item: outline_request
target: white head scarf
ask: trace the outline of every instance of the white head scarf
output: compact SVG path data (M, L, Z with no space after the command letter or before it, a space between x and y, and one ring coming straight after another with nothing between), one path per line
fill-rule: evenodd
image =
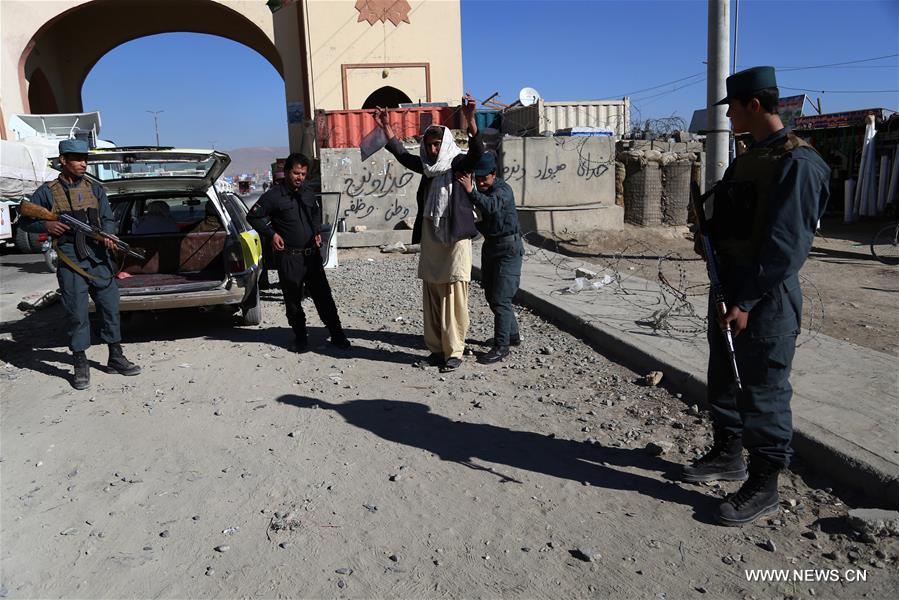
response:
M435 235L441 242L449 243L449 233L445 217L451 196L454 191L452 167L452 162L455 157L464 152L457 146L449 128L438 126L426 130L425 137L439 127L442 131L442 140L437 159L430 165L426 145L423 140L420 151L424 175L432 180L428 190L425 205L424 217L432 221Z

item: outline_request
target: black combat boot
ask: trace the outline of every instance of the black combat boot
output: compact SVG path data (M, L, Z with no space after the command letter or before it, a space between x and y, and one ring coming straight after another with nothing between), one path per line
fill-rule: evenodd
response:
M347 350L351 348L351 344L349 340L346 336L341 327L331 332L330 340L331 344L338 348L343 350Z
M141 372L141 368L128 360L123 353L121 345L117 343L108 344L109 350L109 358L106 370L109 373L117 373L128 376L133 376L137 375Z
M90 377L89 364L84 351L73 352L74 371L74 375L72 383L73 388L80 390L88 388L90 384Z
M683 468L683 480L689 482L703 482L724 480L731 481L741 481L747 478L746 466L742 456L742 442L740 437L723 433L716 432L712 448L704 455Z
M492 364L501 361L510 354L509 346L505 346L495 346L489 351L477 358L478 362L482 364Z
M778 488L778 478L781 466L758 457L754 456L750 460L749 478L738 491L727 496L718 509L716 517L719 523L728 526L738 526L750 523L762 516L770 514L775 514L778 510L779 499Z

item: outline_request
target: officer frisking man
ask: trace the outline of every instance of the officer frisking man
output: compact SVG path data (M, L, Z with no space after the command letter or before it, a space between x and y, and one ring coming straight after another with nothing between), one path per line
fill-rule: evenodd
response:
M84 233L75 233L64 223L22 217L19 224L24 230L34 233L49 233L55 241L59 258L57 274L62 303L68 319L68 331L74 366L73 388L81 390L90 386L90 374L86 351L92 345L89 317L89 297L93 299L101 321L99 337L110 348L106 371L131 376L139 374L141 369L124 356L121 344L119 294L112 251L116 246L112 240L99 241L88 238L76 239ZM84 222L100 227L105 233L117 234L117 225L104 189L100 184L89 182L84 176L87 164L88 145L84 140L69 139L59 142L60 175L56 180L42 184L33 194L31 202L58 214L67 213Z
M479 363L492 364L503 360L510 352L510 346L520 345L520 334L512 302L519 286L524 248L520 234L517 211L512 190L504 180L496 175L496 157L491 151L482 155L475 167L473 176L469 173L457 174L457 181L464 187L481 219L474 224L484 237L481 265L482 282L489 307L494 314L494 336L491 349L477 359Z
M726 497L717 510L717 522L736 527L778 511L778 475L788 466L791 455L792 424L790 372L801 323L802 303L799 272L809 254L817 224L829 200L829 168L813 148L785 128L777 112L779 95L773 67L755 67L735 74L726 79L727 97L716 104L726 104L734 133L750 133L754 143L733 161L702 207L703 227L711 239L719 275L725 294L726 314L720 321L710 301L708 391L714 435L713 446L706 454L684 468L685 481L745 480L740 490ZM724 323L731 327L736 361L742 386L738 389L722 331ZM748 470L742 454L744 447L749 453Z

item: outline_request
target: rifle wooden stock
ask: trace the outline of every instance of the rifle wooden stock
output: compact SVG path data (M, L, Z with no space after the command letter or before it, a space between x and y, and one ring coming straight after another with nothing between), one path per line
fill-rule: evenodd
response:
M98 240L112 240L118 250L135 258L142 260L146 259L145 253L141 250L132 249L129 244L122 241L115 236L111 234L104 232L99 228L86 223L82 222L75 218L67 215L67 219L64 223L78 231L80 230L83 234ZM29 218L48 221L60 221L59 215L37 204L26 201L20 203L19 210L20 214Z
M29 218L50 221L58 221L58 215L47 209L37 204L23 200L20 204L18 209L20 214Z

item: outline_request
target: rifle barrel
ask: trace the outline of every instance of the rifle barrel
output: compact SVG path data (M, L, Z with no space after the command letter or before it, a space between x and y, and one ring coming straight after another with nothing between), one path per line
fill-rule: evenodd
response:
M727 312L726 299L717 269L716 256L708 234L704 227L703 214L698 203L700 197L698 185L691 181L691 202L698 229L697 233L700 237L705 255L705 261L710 282L711 298L716 306L716 312L722 323ZM724 335L736 388L742 391L742 383L737 362L732 329L729 324L723 324L722 335Z

